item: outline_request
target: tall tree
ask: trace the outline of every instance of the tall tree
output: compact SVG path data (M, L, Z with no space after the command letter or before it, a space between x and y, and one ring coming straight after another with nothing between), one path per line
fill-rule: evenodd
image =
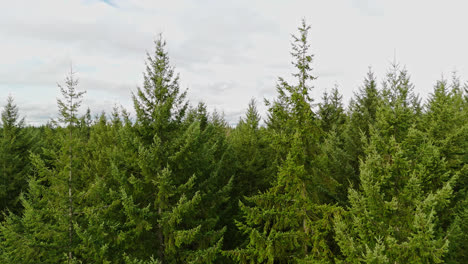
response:
M378 110L383 105L383 100L382 95L377 86L377 80L371 68L369 68L363 84L354 95L349 105L349 121L346 125L345 130L342 135L344 140L343 153L338 152L339 156L333 155L331 159L337 159L338 162L343 164L342 168L350 167L354 170L348 174L348 180L351 186L357 187L359 184L359 170L360 160L365 158L365 146L364 142L367 141L370 135L370 128L375 124ZM330 145L335 145L336 141L332 139L329 141ZM346 184L342 184L343 187L350 187ZM347 191L340 193L347 195Z
M453 191L452 187L457 176L445 170L446 163L441 157L435 146L418 130L411 128L403 142L398 143L394 136L386 137L381 134L379 130L371 130L371 138L366 150L367 158L361 163L360 176L360 189L350 189L349 196L350 205L348 213L345 217L337 217L336 224L336 239L344 256L343 263L441 263L448 248L447 233L440 230L439 220L440 212L447 207L452 196ZM438 182L429 189L427 183Z
M78 120L77 114L83 93L76 90L78 82L74 77L72 68L65 80L65 86L58 85L64 98L58 99L59 119L66 127L56 127L53 136L53 141L59 142L60 149L44 149L45 160L39 155L35 154L31 156L33 168L33 175L29 178L28 193L22 197L22 204L25 209L21 216L9 215L2 228L4 235L4 243L9 261L27 263L54 263L66 261L71 264L76 258L73 254L79 241L74 241L74 234L73 225L78 224L75 218L76 197L75 192L80 189L84 189L84 179L79 178L80 173L78 169L86 155L83 155L84 145L79 136L73 132ZM22 254L9 254L15 251Z
M464 100L459 78L454 73L451 83L443 78L436 83L433 92L430 96L426 105L423 120L423 129L428 135L439 149L447 163L449 169L460 174L459 179L454 187L455 195L450 207L443 214L442 225L446 228L449 226L450 231L449 236L450 243L449 252L445 260L452 264L466 259L466 250L463 245L468 243L467 227L462 223L468 221L466 210L468 191L468 158L467 150L468 148L468 105Z
M179 89L179 78L170 64L165 42L161 36L155 42L155 51L153 56L148 54L147 68L144 74L144 84L133 97L137 117L135 127L138 158L136 172L129 174L127 188L121 190L121 198L126 216L126 226L133 226L134 239L139 239L144 246L136 252L126 252L141 259L149 258L153 253L161 263L178 263L182 262L203 263L211 263L216 259L221 248L224 229L218 225L218 219L212 211L227 200L229 189L229 179L219 172L219 165L215 162L223 159L225 150L219 149L218 146L223 146L222 142L216 142L218 137L209 137L206 133L213 130L221 119L212 120L214 127L204 123L205 130L201 130L201 122L195 120L191 123L184 122L187 116L188 104L185 99L186 92ZM217 143L210 146L212 140ZM192 163L199 160L200 164Z
M278 97L273 103L267 102L269 113L267 124L271 131L273 146L280 150L276 158L276 163L279 167L274 184L265 192L254 196L248 199L249 204L240 203L245 220L238 223L239 227L248 237L245 243L246 247L230 251L230 255L241 262L262 263L293 263L307 261L330 261L332 256L330 247L332 227L331 216L335 211L332 206L324 204L331 192L330 187L334 185L327 176L321 174L320 166L317 166L319 154L319 142L321 131L317 123L315 114L312 110L312 98L308 95L311 87L307 81L316 79L310 74L312 57L309 53L308 33L310 26L303 20L299 29L299 36L293 36L292 54L297 71L293 76L297 78L297 85L291 85L281 78L277 87Z
M357 182L354 176L353 159L353 152L349 152L346 148L350 138L348 134L347 128L349 128L348 119L343 108L342 97L339 93L336 86L329 95L325 92L318 110L319 123L324 133L321 139L320 150L320 156L318 164L322 174L336 181L337 186L333 200L341 204L346 204L346 190L353 184Z
M153 135L158 135L163 143L167 143L171 141L170 137L173 131L181 124L182 120L185 116L188 106L188 102L186 102L186 91L181 91L179 83L179 75L174 73L174 69L170 64L170 60L165 47L166 43L160 34L159 37L155 42L155 50L153 56L147 52L146 72L143 74L144 80L143 87L138 87L136 94L132 94L135 109L137 116L137 125L140 137L145 141L143 142L150 145L153 141Z
M31 167L30 163L28 159L29 151L33 151L32 134L25 129L24 118L20 118L19 114L19 110L17 106L14 102L13 97L9 96L6 104L1 114L0 155L0 212L2 212L0 219L3 220L3 213L7 214L7 211L17 214L21 211L21 206L19 202L20 193L26 191L26 186L27 176Z
M234 220L240 221L242 216L237 201L241 200L245 202L244 197L249 197L265 191L271 186L274 180L276 169L272 164L274 156L274 151L270 144L267 129L260 126L261 117L257 109L255 100L253 98L249 103L245 116L240 119L235 129L229 135L229 140L233 150L235 171L234 184L231 199L236 202L233 206L234 213L231 224L228 228L226 236L230 238L226 243L230 250L240 245L245 239L241 231L240 233L234 224Z
M320 121L320 125L323 131L326 133L332 130L341 131L346 121L346 116L342 101L342 96L339 92L337 86L332 89L331 93L325 92L322 98L322 101L319 105L318 116Z
M393 135L398 142L402 141L411 127L420 123L422 111L419 98L414 92L414 87L410 80L410 77L407 70L396 63L392 63L392 64L383 83L383 88L382 92L383 98L383 102L376 113L378 122L380 122L379 129L385 130L387 135Z
M63 99L57 99L60 116L59 121L67 125L69 138L68 143L68 157L69 161L68 174L68 212L69 222L68 233L69 237L68 246L69 247L68 254L68 264L72 263L73 258L72 256L73 234L73 144L73 129L78 122L77 112L82 102L82 97L85 92L83 91L80 92L76 90L78 83L78 79L74 78L73 68L71 66L69 75L65 78L65 87L59 84L59 87L63 97Z
M303 164L305 159L300 134L296 132L294 136L293 146L285 161L279 170L277 177L272 187L265 192L248 198L246 203L240 202L240 206L245 220L238 222L239 229L248 236L245 247L227 252L240 263L330 263L333 259L333 253L328 241L332 240L333 227L331 219L339 210L329 205L313 203L313 198L307 187L312 181Z

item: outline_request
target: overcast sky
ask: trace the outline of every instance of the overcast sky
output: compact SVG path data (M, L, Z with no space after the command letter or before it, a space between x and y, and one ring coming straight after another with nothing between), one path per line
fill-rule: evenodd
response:
M57 116L56 98L60 96L57 83L62 83L72 62L80 80L79 89L87 91L83 107L89 107L93 113L110 112L113 106L120 105L132 110L131 91L141 84L146 51L153 51L153 41L161 31L167 41L171 62L180 74L182 88L188 88L188 96L193 106L202 100L212 109L224 111L227 120L233 125L244 112L250 98L256 98L264 115L263 98L274 98L277 77L289 77L291 72L290 43L291 37L303 17L311 26L311 50L315 55L313 63L314 73L317 77L312 95L319 102L323 92L337 85L346 103L362 83L370 65L381 82L395 54L398 62L408 69L417 92L424 98L432 91L435 81L443 75L449 77L456 70L464 81L468 73L468 38L466 28L468 24L468 2L451 0L440 1L376 0L289 1L269 0L262 1L244 0L231 1L209 0L188 1L124 0L17 0L0 2L0 106L4 105L8 94L12 95L29 124L39 124Z

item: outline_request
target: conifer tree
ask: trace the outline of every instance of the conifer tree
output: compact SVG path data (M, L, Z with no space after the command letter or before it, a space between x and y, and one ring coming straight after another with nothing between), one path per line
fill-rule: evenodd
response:
M363 84L355 94L349 105L349 121L346 126L343 135L344 144L343 147L343 153L337 157L333 156L332 159L336 159L343 164L343 169L349 166L354 170L348 174L348 180L351 186L357 187L359 184L359 171L360 159L365 159L364 148L364 142L370 137L370 127L375 124L378 110L382 105L383 101L382 95L377 86L377 80L371 68L369 68ZM335 144L333 138L329 141L331 145ZM346 195L348 191L341 191L341 193ZM342 187L346 187L350 185L343 184Z
M326 133L332 130L339 132L342 130L344 125L346 121L346 115L344 111L342 100L342 95L340 95L337 87L335 86L329 95L326 91L322 97L322 101L319 105L318 116L320 120L320 125L323 131Z
M249 103L245 116L240 119L235 129L229 135L229 141L232 146L234 158L235 175L231 200L236 202L233 206L234 215L231 218L231 225L228 225L228 229L226 235L230 239L225 243L228 249L232 249L239 246L246 238L238 231L233 220L241 221L242 217L237 201L241 200L245 202L244 197L249 197L265 191L271 186L274 180L274 173L276 170L272 165L274 155L274 151L271 147L266 128L260 126L261 117L257 109L255 100L253 98Z
M383 97L383 102L376 113L378 122L380 122L379 129L384 130L387 135L393 135L398 142L400 142L405 138L406 134L411 127L419 125L422 112L419 97L415 95L413 89L414 87L410 80L408 72L405 68L401 68L398 64L394 62L387 74L387 78L384 80L382 93Z
M8 211L17 214L21 211L20 199L20 193L26 191L26 187L27 175L31 167L30 163L28 159L29 151L33 151L32 135L25 130L24 118L20 118L19 114L19 110L11 96L9 96L6 104L1 114L0 155L0 212L2 212L0 219L3 220L3 214L8 214Z
M303 151L302 141L299 133L295 133L293 145L287 159L279 170L276 181L270 189L263 193L247 198L247 203L240 202L241 209L244 213L244 221L238 223L239 229L248 236L246 247L231 251L228 253L241 263L328 263L333 260L333 254L327 242L331 238L333 229L331 218L338 210L328 205L321 205L314 203L307 186L312 182L303 165L305 157Z
M214 215L213 210L219 210L219 206L226 201L230 187L228 183L229 179L219 172L219 165L214 161L218 158L224 159L223 151L215 146L223 146L222 141L210 146L210 140L218 139L205 134L209 126L205 122L205 130L200 130L201 123L197 121L187 125L184 121L187 115L188 104L185 100L186 92L181 92L179 86L179 78L170 64L164 41L161 36L156 40L154 57L148 54L147 70L144 74L144 85L133 96L137 117L135 127L137 159L135 172L128 176L128 181L121 190L121 200L125 215L125 226L131 227L126 231L128 238L140 243L141 247L136 252L124 251L130 256L140 259L147 259L152 256L162 263L211 263L219 256L224 229L218 225L218 218ZM224 123L220 118L211 121L216 127L217 122ZM201 161L196 165L194 161Z
M425 107L424 120L424 130L439 149L442 155L447 162L447 170L451 170L460 174L460 176L454 187L455 193L450 207L442 215L442 225L445 229L449 229L450 250L445 259L451 263L456 263L466 258L465 250L462 245L468 243L468 236L466 232L466 226L462 223L468 219L466 212L466 199L468 191L468 157L467 153L468 145L468 110L466 102L464 102L460 82L457 76L454 74L450 83L443 78L437 82L431 95Z
M314 192L314 201L321 202L326 200L330 201L334 199L334 190L336 186L336 181L326 175L320 175L320 170L314 167L320 154L319 140L323 136L323 132L318 124L317 117L313 110L313 98L311 98L309 93L313 87L309 82L316 79L311 73L312 68L311 65L313 56L309 53L308 33L310 26L303 20L301 25L298 29L299 35L293 37L292 49L293 63L296 67L297 72L292 75L297 79L296 85L291 85L282 78L279 78L277 88L278 98L272 102L265 100L268 107L268 117L266 122L269 130L273 149L277 150L273 166L280 166L285 159L291 146L291 134L300 133L304 148L303 150L307 158L304 165L307 172L315 175L314 179L316 188Z
M245 220L238 223L239 228L247 235L246 246L228 253L240 262L261 263L289 263L321 261L325 263L332 260L332 255L330 247L332 228L331 216L335 213L334 207L324 204L331 191L329 187L336 184L320 172L320 166L317 166L319 154L319 141L321 132L316 120L316 116L312 109L312 99L309 95L310 86L307 81L315 79L310 73L312 57L308 52L309 46L307 40L309 27L303 20L299 30L299 37L293 36L292 53L298 73L293 74L297 79L297 85L290 85L280 77L277 88L278 99L271 103L267 102L269 109L268 127L272 130L273 146L280 149L275 162L279 167L274 184L266 192L247 198L248 204L240 203Z
M21 241L17 250L23 252L24 256L15 253L14 260L24 263L55 263L67 260L69 264L77 260L73 255L77 243L74 239L73 225L77 224L74 211L76 206L75 191L85 186L84 181L78 177L80 173L77 169L85 156L80 152L84 150L81 139L72 132L78 121L77 113L83 93L76 90L78 82L74 77L72 68L65 81L65 87L59 85L64 99L58 99L59 119L66 127L56 129L61 131L56 134L54 140L59 142L60 148L57 152L53 150L44 154L52 159L47 163L38 155L32 155L33 175L29 180L29 194L22 198L24 213L20 216L10 215L2 228L8 236L5 240L5 247L15 251L13 244L15 240Z
M138 87L136 94L132 94L135 109L137 116L137 125L140 136L146 144L150 144L154 141L152 135L157 134L164 144L169 143L171 139L170 135L181 123L186 113L189 104L185 101L186 91L181 91L179 84L179 75L174 73L174 69L170 64L168 53L165 49L166 43L161 34L159 37L155 42L155 50L153 56L147 53L146 71L143 75L144 81L143 87Z
M256 194L260 191L264 191L270 186L273 179L271 168L272 151L266 136L266 130L259 125L261 118L256 107L256 103L253 98L249 103L245 117L240 119L235 129L230 136L236 158L237 165L236 174L236 193L239 198L246 196L251 196Z
M360 87L358 93L355 94L353 99L350 103L350 119L352 127L361 131L367 136L369 136L369 129L370 125L374 124L376 119L376 114L379 107L382 102L381 95L377 87L377 81L373 72L370 68L365 79L362 87Z
M342 204L346 204L346 190L353 184L357 182L354 177L354 171L352 166L353 156L346 149L346 144L349 138L346 132L348 119L344 111L342 97L338 91L336 86L329 95L326 91L319 106L318 114L320 126L324 133L321 139L320 147L321 151L318 164L323 175L336 181L336 195L334 195L334 201Z
M453 194L452 187L458 176L446 170L446 163L441 157L435 146L418 130L410 128L402 142L397 142L394 136L384 136L387 131L374 128L371 132L370 142L366 148L366 160L361 162L360 175L360 189L350 189L349 194L350 205L348 215L344 217L337 217L336 224L336 239L344 256L343 263L441 263L448 248L447 233L440 229L440 213L448 206Z
M77 112L82 102L82 97L85 92L80 92L76 90L79 81L74 76L73 70L71 67L70 72L65 81L66 87L59 85L60 90L64 99L57 99L60 114L59 121L67 125L68 133L68 157L69 161L68 170L68 219L69 223L68 232L69 241L68 242L68 263L72 263L73 229L73 209L74 205L73 196L73 155L74 157L73 148L74 143L73 140L73 129L78 122Z

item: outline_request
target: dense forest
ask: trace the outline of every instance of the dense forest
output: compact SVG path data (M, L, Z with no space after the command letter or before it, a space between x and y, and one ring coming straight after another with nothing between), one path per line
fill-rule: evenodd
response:
M265 101L268 111L263 121L254 99L249 103L247 111L235 126L230 126L219 111L209 112L205 103L191 104L186 97L187 91L180 88L178 74L170 62L164 40L161 36L155 41L154 51L148 53L143 83L132 95L136 116L117 106L112 113L92 114L90 110L81 116L83 92L72 70L59 88L63 96L57 100L59 117L41 126L28 126L13 99L9 97L1 113L0 152L0 263L7 263L255 263L468 263L468 84L463 84L457 75L436 82L432 92L424 102L415 93L407 70L396 63L390 64L386 75L379 81L371 69L346 108L337 88L318 98L310 98L316 76L312 70L313 56L310 51L309 27L304 20L292 38L293 83L278 77L275 99Z

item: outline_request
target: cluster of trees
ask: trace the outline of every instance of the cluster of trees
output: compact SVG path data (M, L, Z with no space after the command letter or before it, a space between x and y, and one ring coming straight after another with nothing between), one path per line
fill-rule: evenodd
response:
M190 105L179 85L179 78L170 63L163 38L156 39L154 53L148 54L143 85L132 95L136 115L133 119L126 110L117 108L109 115L103 113L92 119L89 109L84 116L78 114L83 93L78 91L78 82L72 70L61 88L63 98L58 101L60 117L40 127L27 127L11 97L1 113L0 147L0 263L13 263L321 263L464 263L468 258L468 108L467 85L462 85L457 77L438 80L424 105L415 94L407 71L394 63L380 86L371 70L346 110L336 87L318 103L309 95L315 78L311 70L312 56L309 50L307 23L303 22L292 42L295 83L278 78L276 99L266 102L268 115L263 126L254 99L250 102L247 112L234 128L229 126L220 113L208 112L205 104Z

